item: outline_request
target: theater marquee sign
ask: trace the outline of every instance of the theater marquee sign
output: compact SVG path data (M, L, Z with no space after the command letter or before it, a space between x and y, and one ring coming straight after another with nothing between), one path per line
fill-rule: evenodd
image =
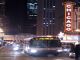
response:
M72 32L72 17L73 5L69 3L66 3L65 6L65 32Z

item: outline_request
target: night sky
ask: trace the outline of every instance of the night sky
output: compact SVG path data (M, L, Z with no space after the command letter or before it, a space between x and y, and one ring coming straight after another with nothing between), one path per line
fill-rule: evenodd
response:
M23 24L23 23L26 19L26 11L27 13L26 4L26 0L6 0L6 4L5 7L6 5L5 9L6 13L5 12L6 16L10 19L9 20L13 26L14 25Z
M10 26L9 29L9 33L13 33L11 34L19 32L21 33L24 31L24 27L23 27L25 22L28 21L27 18L27 8L26 4L27 2L26 1L28 0L5 0L6 4L5 5L5 15L7 16L8 20L10 23L9 22ZM28 24L27 22L26 24Z
M10 33L14 32L15 34L15 32L18 33L16 32L22 33L28 33L35 34L36 30L35 32L35 26L32 24L36 23L32 20L29 20L27 17L27 0L6 0L5 9L5 14L8 18L10 22L10 27L11 25L10 29L11 27ZM17 30L18 31L16 31L16 30Z

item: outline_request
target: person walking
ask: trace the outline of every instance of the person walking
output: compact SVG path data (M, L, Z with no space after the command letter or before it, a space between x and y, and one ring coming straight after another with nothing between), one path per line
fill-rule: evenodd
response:
M80 56L80 44L77 44L75 47L75 60L80 60L79 58Z
M69 51L74 53L75 47L75 45L71 43L70 45L71 49L71 50Z

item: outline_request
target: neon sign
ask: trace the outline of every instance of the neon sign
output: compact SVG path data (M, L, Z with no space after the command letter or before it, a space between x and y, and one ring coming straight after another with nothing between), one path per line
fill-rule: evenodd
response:
M66 11L65 9L65 31L67 32L71 32L72 30L72 20L71 22L72 18L72 5L70 4L66 4L65 7Z

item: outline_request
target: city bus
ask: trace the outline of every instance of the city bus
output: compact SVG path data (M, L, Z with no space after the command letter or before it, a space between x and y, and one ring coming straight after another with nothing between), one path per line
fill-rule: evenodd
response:
M36 55L34 56L42 55L40 56L45 55L43 56L48 55L52 55L56 56L60 53L62 52L62 48L60 40L58 37L36 37L32 38L29 42L29 44L25 47L24 52L28 54L29 55L33 55L31 56Z

